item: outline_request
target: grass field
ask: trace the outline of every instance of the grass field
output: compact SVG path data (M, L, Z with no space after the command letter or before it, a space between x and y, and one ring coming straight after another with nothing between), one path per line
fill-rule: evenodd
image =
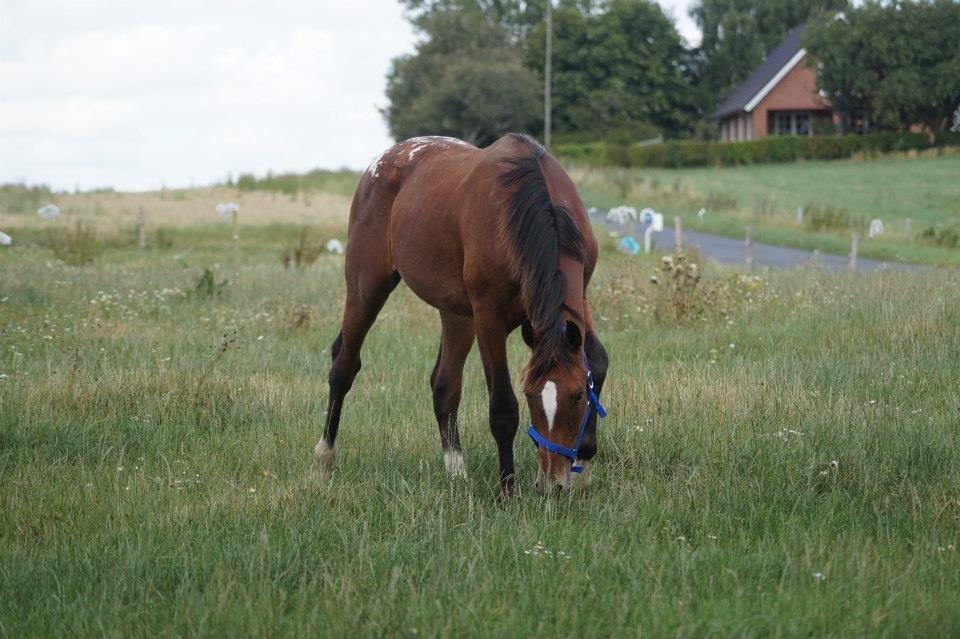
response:
M842 254L849 252L851 232L856 231L862 236L861 253L868 257L933 264L960 265L960 252L956 248L940 246L918 237L926 228L947 224L956 228L960 214L960 153L940 156L912 157L890 157L882 159L759 165L727 168L667 169L573 169L573 175L587 204L605 208L626 202L639 207L652 206L671 216L682 216L688 228L743 238L748 224L759 241ZM851 221L821 230L797 223L796 208L832 207ZM877 239L866 238L867 224L876 217L885 224L885 234ZM702 221L695 214L700 208L708 209ZM911 221L908 234L905 224L908 217Z
M242 227L239 249L225 227L197 223L170 233L169 246L140 251L118 243L81 269L55 261L36 228L4 228L23 242L0 252L0 631L3 636L625 636L947 636L960 634L960 334L960 279L952 270L842 277L809 270L752 276L709 268L698 286L685 294L694 315L676 320L676 300L648 281L657 262L627 259L606 245L590 295L600 334L612 356L592 491L545 501L531 491L536 462L531 445L517 436L520 495L504 505L495 500L496 463L476 351L468 359L461 420L469 480L451 483L443 471L427 380L439 340L437 316L400 286L368 339L362 371L343 411L337 470L328 482L314 476L312 452L323 417L329 344L337 330L343 294L341 256L325 255L305 270L283 269L279 252L296 238L298 226L277 221ZM228 281L219 292L196 290L205 267ZM513 372L519 377L525 350L517 335L510 341ZM343 233L317 206L317 225Z

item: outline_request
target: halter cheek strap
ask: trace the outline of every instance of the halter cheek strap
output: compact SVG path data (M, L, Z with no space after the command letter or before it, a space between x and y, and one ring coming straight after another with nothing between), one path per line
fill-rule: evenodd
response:
M607 413L594 389L594 384L591 371L587 365L588 400L588 404L581 422L574 445L572 448L551 441L538 432L533 423L529 425L527 432L537 447L542 447L553 453L560 455L571 460L572 464L571 472L580 473L584 470L582 466L577 466L576 462L590 416L595 413L599 418L605 418ZM584 359L586 364L586 356Z

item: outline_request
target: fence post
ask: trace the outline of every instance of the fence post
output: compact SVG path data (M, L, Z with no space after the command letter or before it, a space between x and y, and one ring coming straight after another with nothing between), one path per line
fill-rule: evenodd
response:
M753 251L752 228L749 224L746 228L745 249L745 264L748 269L752 269L753 265Z
M905 221L904 230L904 235L905 239L910 239L911 231L911 218L907 218Z
M860 237L858 233L853 233L852 238L851 251L849 255L849 262L848 267L850 271L855 271L857 267L857 259L859 243Z
M796 213L796 222L798 226L802 225L803 221L804 213L804 206L798 206Z
M676 215L675 220L675 250L679 252L682 250L682 221L680 217Z
M137 224L138 246L140 249L144 249L146 244L145 221L145 212L143 206L138 206Z

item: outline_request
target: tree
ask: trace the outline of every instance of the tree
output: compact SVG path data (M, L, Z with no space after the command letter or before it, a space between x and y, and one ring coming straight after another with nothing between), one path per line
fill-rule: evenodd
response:
M627 134L631 137L652 136L662 131L674 136L688 132L696 120L697 112L687 71L688 55L674 26L655 3L644 0L612 0L602 3L565 3L554 13L553 91L555 128L560 133L605 137ZM527 36L527 64L541 75L544 50L544 29L538 24Z
M426 38L418 45L416 54L395 59L389 74L386 92L390 104L384 111L391 134L398 139L427 134L452 135L480 145L487 144L509 130L531 130L539 123L540 89L535 76L523 65L520 49L512 43L512 34L488 13L469 6L465 8L446 8L415 15L414 20Z
M935 0L924 2L896 2L885 4L869 2L837 19L820 21L807 34L807 45L818 65L818 83L846 122L859 112L869 112L876 123L884 127L906 129L915 124L922 124L935 136L950 127L952 115L960 103L960 4L949 0Z
M823 13L848 8L848 0L700 0L689 12L702 31L701 53L704 61L701 78L705 111L710 112L741 82L759 65L790 30Z

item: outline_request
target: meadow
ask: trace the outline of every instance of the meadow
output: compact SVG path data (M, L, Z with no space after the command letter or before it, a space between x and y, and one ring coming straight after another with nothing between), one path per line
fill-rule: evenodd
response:
M681 216L687 228L741 238L749 225L756 241L839 254L849 253L851 233L861 235L860 254L886 260L956 266L960 261L960 196L960 155L951 148L915 156L900 155L866 160L816 161L717 168L666 169L600 169L570 166L585 202L604 209L625 203L640 207L653 207L672 217ZM884 223L884 236L867 238L868 222L876 217ZM797 207L805 208L803 221L797 221ZM706 210L702 219L696 215L701 208Z
M314 474L312 453L325 411L328 347L338 328L343 294L342 255L322 254L309 266L285 268L280 255L297 241L303 219L312 213L311 242L344 234L343 197L324 209L316 192L284 195L244 191L239 243L214 219L211 196L191 219L152 215L147 249L138 250L124 229L85 266L69 266L56 258L41 222L12 215L3 228L18 242L0 252L0 635L259 636L948 636L960 633L960 470L960 279L951 269L849 276L809 269L751 273L701 264L696 279L651 258L629 258L616 252L607 234L589 299L612 361L591 490L545 500L531 490L537 461L522 433L516 438L519 495L503 504L496 497L496 464L477 349L468 358L461 427L469 479L453 482L444 473L428 384L439 335L437 315L400 285L367 340L362 370L344 409L336 471L327 481ZM518 380L526 350L517 334L510 339L512 370Z

